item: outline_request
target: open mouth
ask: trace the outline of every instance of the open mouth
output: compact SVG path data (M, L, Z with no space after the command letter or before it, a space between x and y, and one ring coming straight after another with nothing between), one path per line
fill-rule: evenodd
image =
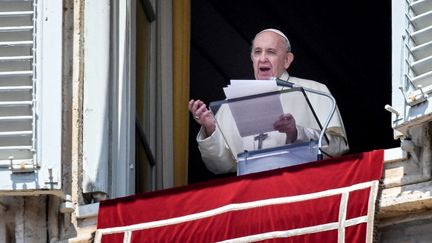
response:
M266 72L270 71L271 68L269 67L261 67L258 69L262 72Z

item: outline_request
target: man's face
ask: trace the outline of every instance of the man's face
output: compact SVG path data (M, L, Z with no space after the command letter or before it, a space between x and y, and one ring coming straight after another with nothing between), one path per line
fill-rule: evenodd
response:
M269 79L273 77L277 78L281 76L284 71L288 68L291 63L293 59L293 54L287 51L286 46L282 37L275 33L266 31L259 34L254 40L251 54L251 58L253 63L254 73L255 79Z

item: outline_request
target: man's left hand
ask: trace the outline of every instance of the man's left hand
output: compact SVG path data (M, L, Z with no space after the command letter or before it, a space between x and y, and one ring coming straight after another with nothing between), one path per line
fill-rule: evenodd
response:
M286 133L287 137L287 143L293 143L297 138L297 131L296 122L292 114L288 113L280 116L277 121L273 124L275 130L280 131L278 132Z

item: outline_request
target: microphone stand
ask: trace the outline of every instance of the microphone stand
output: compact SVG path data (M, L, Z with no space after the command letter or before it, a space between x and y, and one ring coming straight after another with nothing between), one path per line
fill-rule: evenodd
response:
M276 78L275 80L277 84L277 85L285 87L294 88L299 88L303 90L303 93L313 113L316 118L316 114L305 92L304 91L324 96L330 99L332 103L332 106L331 111L324 124L320 133L318 144L317 160L321 160L323 159L323 155L321 150L322 146L322 140L325 135L326 129L327 129L332 118L336 110L336 103L335 98L331 95L327 93L320 91L303 87L294 83ZM329 145L329 141L327 137L326 139ZM318 122L320 126L319 119L317 119Z

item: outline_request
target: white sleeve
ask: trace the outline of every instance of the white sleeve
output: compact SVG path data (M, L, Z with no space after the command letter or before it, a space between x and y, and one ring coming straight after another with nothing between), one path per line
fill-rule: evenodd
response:
M327 146L323 146L322 151L323 149L323 152L331 156L338 156L343 155L343 154L348 152L349 150L348 142L345 136L340 132L335 132L331 127L329 130L328 128L326 134L329 139L329 143Z
M205 137L203 128L201 128L197 136L198 147L201 153L202 160L203 160L207 168L212 172L216 174L221 174L231 172L235 172L237 164L233 155L226 144L218 127L213 134L209 137Z
M297 138L296 143L308 142L312 140L318 140L320 133L318 130L297 125Z
M323 151L327 154L331 156L338 156L348 152L349 148L346 139L342 134L342 132L335 132L333 127L333 129L328 129L326 133L327 137L329 140L329 145L323 139ZM296 142L300 143L301 142L307 142L313 140L318 140L320 133L317 129L307 128L301 126L297 126L297 132L298 134Z

